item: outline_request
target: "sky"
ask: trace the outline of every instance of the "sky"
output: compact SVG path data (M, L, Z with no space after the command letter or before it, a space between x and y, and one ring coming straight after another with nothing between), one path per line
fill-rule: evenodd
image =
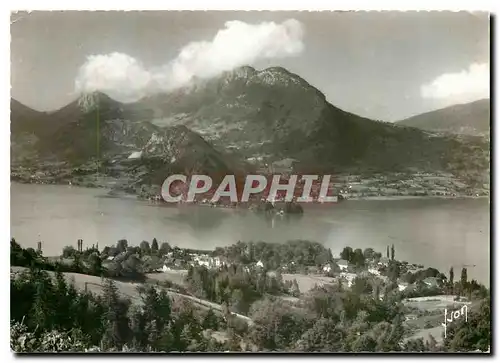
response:
M330 103L344 110L377 120L394 121L439 108L489 97L489 19L487 13L443 12L243 12L190 11L109 12L62 11L17 13L11 15L11 96L36 110L55 110L74 100L83 91L100 90L121 101L133 101L151 92L168 91L188 84L197 78L210 78L223 71L243 65L250 65L262 69L272 66L281 66L297 74L324 93Z

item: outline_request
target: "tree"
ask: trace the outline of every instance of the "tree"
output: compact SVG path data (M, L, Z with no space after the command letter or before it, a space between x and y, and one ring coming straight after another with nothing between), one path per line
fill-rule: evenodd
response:
M62 254L63 258L69 258L73 257L76 253L76 249L72 246L64 246Z
M140 244L140 250L142 255L150 255L151 253L151 248L149 244L150 243L146 241L142 241Z
M301 296L300 295L300 289L298 283L296 279L294 279L292 284L292 288L291 292L292 296L297 297Z
M128 245L128 244L127 240L123 239L117 242L117 247L118 253L121 253L126 252Z
M209 309L204 317L202 325L204 329L209 329L215 331L219 330L219 321L216 315L212 309Z
M419 338L417 339L411 339L407 340L404 344L404 351L409 352L423 352L426 350L423 338Z
M395 261L391 260L388 266L388 270L387 275L390 280L390 281L395 282L400 276L400 265L398 261Z
M271 300L267 299L257 301L251 306L250 315L255 323L250 327L249 336L250 340L259 347L270 350L288 350L292 343L297 341L305 330L312 326L312 321L307 321L288 306L284 305L280 300Z
M358 277L356 277L353 282L352 289L352 291L358 295L365 294L370 294L374 291L372 286L366 278Z
M333 255L331 250L332 249L328 248L328 262L333 262L334 258L333 260Z
M436 340L432 334L429 334L429 341L428 339L425 343L425 351L430 352L439 352L439 349L438 344Z
M395 249L394 244L392 244L391 249L391 260L394 261L395 257Z
M142 262L138 256L134 254L129 256L126 260L121 263L121 274L126 277L134 278L138 278L142 276L143 271L142 270Z
M131 347L136 350L141 351L145 349L148 343L148 337L146 329L145 330L146 324L146 316L142 313L141 308L135 306L132 311L130 315L131 315L131 323L130 323L132 338L132 342Z
M231 331L229 334L229 338L226 344L227 344L227 347L230 352L237 352L241 351L241 340L234 331Z
M387 259L388 258L390 257L389 250L389 246L387 246L386 255Z
M104 314L104 319L106 328L102 337L101 346L104 349L116 348L121 349L128 339L131 333L127 316L129 302L119 299L118 290L115 284L112 280L106 279L103 286L103 298L106 310Z
M157 238L153 238L151 246L151 249L152 253L157 253L159 251L159 247L158 242L156 239Z
M73 261L71 265L71 270L74 272L81 273L83 268L81 258L81 254L75 254L73 258Z
M462 291L465 290L465 289L467 285L467 279L468 281L467 274L467 268L463 267L461 273L461 279L460 283L461 285Z
M162 256L166 255L168 253L172 250L170 245L166 242L163 242L159 250L159 254Z
M366 334L361 334L353 343L351 349L354 352L375 352L376 350L377 342L370 335Z
M338 352L342 350L342 344L345 338L345 333L337 323L335 320L329 319L321 318L309 329L304 333L296 344L296 350L302 352Z
M91 274L97 276L101 276L102 272L103 272L102 261L100 257L97 253L92 253L89 257L89 269Z
M451 267L449 273L449 281L451 292L451 294L453 294L454 282L454 272L453 267Z
M354 264L358 267L361 267L365 265L365 259L363 253L361 249L356 249L352 254L349 262L353 263Z
M345 261L350 261L352 257L353 253L353 249L352 248L347 246L342 251L340 255L342 259L347 260Z
M464 318L463 318L451 324L447 329L447 335L444 341L445 346L448 351L455 352L475 351L476 350L485 351L489 350L491 343L491 314L490 307L491 301L489 297L482 301L478 312L473 311L469 312L467 323Z
M374 290L374 299L375 297L376 301L379 301L380 299L380 285L378 284L376 284Z
M369 260L374 259L375 255L375 250L374 252L373 248L367 248L363 251L363 255L365 259Z
M51 280L46 272L42 271L39 272L33 271L39 281L36 281L34 288L34 300L32 306L30 318L34 325L36 325L44 329L51 330L53 327L55 316L55 311L53 310L54 292L54 287Z

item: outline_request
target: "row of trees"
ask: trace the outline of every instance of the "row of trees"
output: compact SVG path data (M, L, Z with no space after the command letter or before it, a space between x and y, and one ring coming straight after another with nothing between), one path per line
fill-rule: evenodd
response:
M270 243L261 241L257 242L240 242L224 248L220 247L216 248L214 255L226 257L229 261L244 264L249 264L261 261L268 268L273 270L285 266L294 266L298 268L305 266L322 266L326 263L334 261L331 250L326 248L320 243L306 240L293 240L286 243Z
M251 304L260 299L266 294L276 295L289 294L295 296L299 295L300 291L296 280L284 282L280 272L269 274L265 270L245 269L240 265L231 265L230 267L224 266L218 270L209 270L203 266L189 267L186 281L189 292L198 297L204 299L221 304L227 305L231 311L242 314L247 314L250 308Z
M229 348L202 334L205 329L219 329L224 322L211 311L199 313L188 303L173 304L165 291L160 291L152 285L139 290L140 299L133 306L130 300L121 297L115 284L110 280L104 280L102 284L103 293L97 296L90 293L78 292L73 285L68 284L60 272L55 273L55 279L51 279L47 272L33 268L15 278L11 278L11 348L17 352L56 351L82 351L93 348L102 351L120 351L125 349L135 351L221 351Z
M485 298L488 294L487 290L484 285L479 284L475 279L468 281L467 268L465 267L462 268L461 273L460 280L455 282L454 279L454 270L451 266L449 273L449 277L447 286L450 294L464 295L468 295L469 299L476 298Z
M23 249L13 238L10 244L11 266L28 267L36 267L48 271L70 272L102 277L119 278L138 281L144 281L145 279L143 263L138 254L134 253L136 251L130 250L118 255L105 269L102 262L103 258L95 246L82 251L73 250L68 256L68 246L62 252L72 260L69 264L62 261L50 261L32 248Z

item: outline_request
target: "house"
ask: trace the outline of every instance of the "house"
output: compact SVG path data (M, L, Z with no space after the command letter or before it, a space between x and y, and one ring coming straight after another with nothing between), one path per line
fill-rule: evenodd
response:
M264 266L264 265L260 259L256 264L257 267L263 268Z
M390 261L388 258L384 257L383 257L379 260L378 265L381 266L388 266Z
M380 273L377 267L370 267L368 270L368 272L374 275L379 276L380 276Z
M342 259L337 261L337 264L341 270L342 271L343 271L347 270L348 266L348 261Z
M400 281L402 282L398 282L398 289L399 291L403 291L406 290L409 285L409 284L410 283L406 282Z
M163 273L164 272L171 271L171 268L167 266L164 264L162 268Z
M323 266L323 272L328 273L332 270L332 268L330 264L329 263Z
M199 266L203 266L207 268L211 267L210 266L210 262L206 260L198 259L200 260L195 260L195 263L199 265Z
M357 275L353 273L341 273L340 276L347 281L348 287L351 287L355 278L357 277Z
M218 268L219 267L222 265L221 259L219 257L215 257L211 259L211 263L212 267Z

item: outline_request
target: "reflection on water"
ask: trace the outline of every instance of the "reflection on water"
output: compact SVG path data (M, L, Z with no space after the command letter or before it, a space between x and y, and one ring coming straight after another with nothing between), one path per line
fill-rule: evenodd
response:
M201 233L199 234L218 228L226 218L230 216L227 212L219 208L201 207L197 208L187 207L179 208L178 213L167 217L171 222L188 225L194 233Z
M268 216L245 210L189 206L181 208L153 205L133 199L95 198L105 191L73 187L11 184L11 233L23 246L35 248L40 235L43 241L43 252L48 255L58 255L65 245L76 245L76 240L82 238L87 246L98 241L101 246L112 244L124 237L132 245L154 238L184 247L209 249L234 243L238 241L254 241L283 242L293 239L307 239L321 242L336 254L345 246L364 248L371 247L383 253L387 245L394 244L397 258L438 268L445 272L452 266L472 265L468 271L470 277L489 284L489 205L487 200L473 199L451 200L428 199L389 201L349 201L333 205L315 206L306 205L304 215Z
M299 223L303 216L303 214L287 214L265 213L253 211L249 211L249 213L254 213L258 219L262 220L269 228L274 229L288 228L295 223Z

